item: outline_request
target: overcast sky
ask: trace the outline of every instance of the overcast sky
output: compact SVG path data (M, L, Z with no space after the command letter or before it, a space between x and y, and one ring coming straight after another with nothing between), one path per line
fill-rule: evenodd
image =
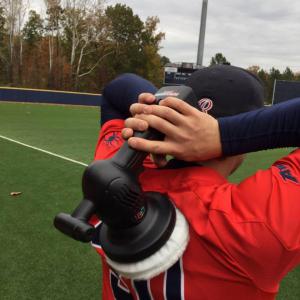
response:
M253 65L258 65L267 70L274 66L282 71L287 66L291 67L293 71L300 71L300 1L283 0L208 0L208 9L204 56L204 65L208 65L212 56L218 52L222 52L231 64L246 67ZM133 9L134 13L139 15L141 19L145 20L147 16L158 16L160 20L159 29L167 35L162 44L161 54L167 56L173 62L196 62L202 3L202 0L187 0L183 1L169 0L153 0L149 1L141 0L107 0L107 4L124 3ZM31 3L39 3L39 0L35 0Z

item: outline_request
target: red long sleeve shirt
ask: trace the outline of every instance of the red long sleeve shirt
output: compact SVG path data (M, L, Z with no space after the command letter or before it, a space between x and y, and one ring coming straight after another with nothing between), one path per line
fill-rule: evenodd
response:
M109 268L97 238L93 241L93 245L102 256L103 270L103 300L120 299L157 300L163 299L210 300L264 300L275 299L281 279L292 269L300 263L300 149L275 162L269 169L257 172L238 184L232 184L211 168L199 166L176 169L155 169L148 158L145 163L146 168L139 178L143 191L155 191L167 194L176 207L182 212L189 224L190 238L188 245L183 255L175 265L152 279L139 281L123 278ZM122 120L113 120L104 124L100 134L95 154L95 159L108 159L119 149L123 142L120 132L124 124Z

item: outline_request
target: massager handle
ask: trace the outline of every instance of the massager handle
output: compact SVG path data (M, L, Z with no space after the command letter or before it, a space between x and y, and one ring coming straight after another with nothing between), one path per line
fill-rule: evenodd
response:
M95 228L88 223L89 219L95 212L95 206L93 202L87 199L83 199L71 215L64 213L60 213L55 217L54 222L54 226L60 231L66 235L71 237L76 240L84 242L90 242L93 237L95 232Z
M124 144L111 160L122 168L130 169L134 172L141 172L142 164L148 153L140 151L130 148L126 141ZM176 97L184 100L191 105L195 107L197 106L197 99L191 87L185 86L166 86L159 89L155 95L157 105L163 99L167 97ZM143 138L149 140L163 140L164 136L161 132L151 128L144 132L135 131L133 136Z
M127 141L126 141L112 159L113 162L121 168L130 169L132 172L137 174L141 172L144 159L146 158L149 153L141 151L138 151L134 149L129 146ZM138 137L143 138L149 140L162 140L164 136L163 134L158 131L154 129L150 128L150 129L144 132L135 131L134 133L134 137Z

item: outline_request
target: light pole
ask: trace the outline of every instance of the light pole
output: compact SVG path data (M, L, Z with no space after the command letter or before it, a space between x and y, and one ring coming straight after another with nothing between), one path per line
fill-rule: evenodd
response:
M196 63L198 68L203 66L203 60L204 46L205 36L206 26L207 10L208 4L208 0L203 0L202 7L201 20L200 25L200 29L198 46L197 61Z

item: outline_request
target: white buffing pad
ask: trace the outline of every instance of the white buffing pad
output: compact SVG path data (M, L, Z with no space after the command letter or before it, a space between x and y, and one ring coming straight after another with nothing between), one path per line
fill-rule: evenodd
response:
M153 254L149 257L141 261L133 263L122 263L116 262L106 257L107 263L119 274L127 278L135 280L146 280L154 277L162 272L166 271L169 268L181 257L185 250L189 240L189 227L187 222L185 218L180 211L176 208L176 220L174 228L172 233L169 239L157 252Z

